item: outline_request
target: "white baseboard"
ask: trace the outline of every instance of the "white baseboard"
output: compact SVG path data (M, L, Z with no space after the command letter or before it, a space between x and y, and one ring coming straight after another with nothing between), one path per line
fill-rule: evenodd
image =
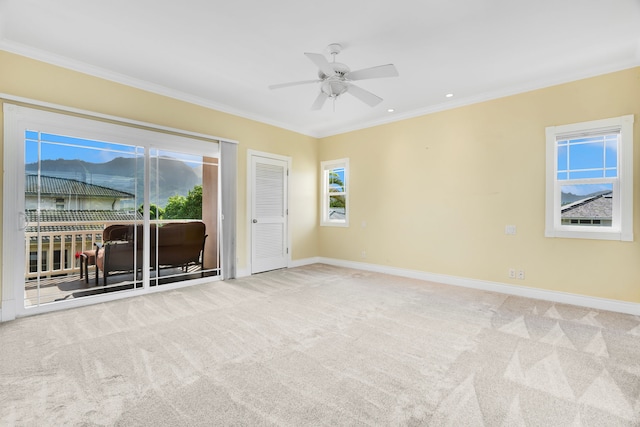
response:
M307 258L296 260L292 260L289 265L290 268L297 267L319 263L323 263L324 258L318 257L310 257L312 258Z
M541 289L521 286L517 286L501 283L419 271L366 263L321 257L296 260L291 267L301 266L316 263L322 263L337 266L381 273L463 287L494 292L511 295L586 307L635 315L640 315L640 304L623 301Z
M291 268L314 264L321 263L321 257L314 257L312 258L308 258L297 260L290 260L286 268ZM250 267L244 268L236 268L236 278L248 277L252 275Z
M243 269L237 268L236 271L236 278L239 278L251 276L251 271L247 268Z

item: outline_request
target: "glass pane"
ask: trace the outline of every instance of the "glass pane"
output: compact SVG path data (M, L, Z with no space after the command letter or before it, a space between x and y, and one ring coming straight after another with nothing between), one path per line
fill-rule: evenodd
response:
M43 133L31 130L25 133L25 204L27 224L25 231L28 264L25 268L25 306L31 306L106 292L130 289L137 285L134 273L142 267L135 255L137 244L135 232L107 236L108 227L117 224L132 227L141 220L135 209L139 188L138 179L143 176L142 148L138 147Z
M561 186L561 221L562 225L583 226L612 227L613 184L583 184L581 185L567 185Z
M151 286L219 274L219 261L217 240L218 166L218 158L190 155L176 152L154 149L150 150L150 214L152 222L150 227L151 245Z
M617 168L617 163L618 155L617 151L618 143L618 138L616 134L613 140L606 140L605 163L605 167L610 168Z
M604 147L603 142L597 142L595 143L590 143L570 145L569 150L569 168L573 170L578 169L604 168Z
M346 215L345 214L345 207L346 205L345 200L345 196L341 195L329 196L329 207L328 220L345 220Z
M564 171L568 169L568 158L567 154L568 148L565 146L559 146L558 149L558 163L557 167L558 171Z
M344 168L336 168L328 170L328 184L329 192L345 192L345 188L344 177L345 172Z

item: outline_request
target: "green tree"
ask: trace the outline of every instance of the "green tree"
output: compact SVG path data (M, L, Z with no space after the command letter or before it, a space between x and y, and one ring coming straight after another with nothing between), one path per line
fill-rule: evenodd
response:
M329 192L344 192L344 184L338 173L333 172L329 172ZM345 197L342 195L335 195L330 197L330 207L335 208L344 208L346 204L345 201Z
M164 219L175 219L182 218L182 214L184 206L186 202L186 198L181 195L176 195L169 197L168 202L164 210Z
M160 207L153 203L151 203L150 206L150 218L151 220L158 219L163 219L164 214L164 210ZM142 216L144 212L144 206L142 203L138 209L138 211Z
M190 190L187 196L185 205L183 213L185 219L202 219L202 185L197 185L191 190Z
M340 190L334 190L337 191L341 191L343 188L344 184L338 173L332 171L332 172L329 173L329 182L330 188L335 189L336 187L340 187Z
M164 219L202 219L202 185L196 185L193 189L189 191L187 196L177 195L169 197L168 202L164 210Z

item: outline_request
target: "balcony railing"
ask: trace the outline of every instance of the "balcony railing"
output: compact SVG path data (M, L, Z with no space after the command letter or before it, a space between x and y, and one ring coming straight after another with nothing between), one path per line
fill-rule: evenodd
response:
M104 221L79 223L75 222L42 222L38 224L28 223L25 231L26 247L26 260L30 260L25 265L25 279L31 279L37 277L49 277L68 274L78 274L80 270L78 255L84 251L93 249L95 244L102 241L102 230L108 225Z
M79 257L82 252L94 249L96 243L102 243L103 230L110 225L117 224L133 224L133 221L85 221L81 222L52 222L28 223L25 230L26 248L26 260L24 273L27 280L39 277L43 278L80 273L80 264ZM153 220L151 224L164 224L172 222L171 220Z

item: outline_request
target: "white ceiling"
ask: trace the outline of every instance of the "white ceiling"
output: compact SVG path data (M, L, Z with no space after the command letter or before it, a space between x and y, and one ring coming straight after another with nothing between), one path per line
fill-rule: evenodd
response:
M76 0L0 0L0 49L6 50L314 136L321 137L581 78L640 65L640 0L327 0L314 2L299 0L179 0L120 0L98 1ZM374 109L347 94L337 100L334 113L331 101L320 111L309 110L320 89L318 83L269 91L268 85L317 78L317 69L303 52L324 53L329 43L341 43L344 49L337 59L355 70L393 62L400 73L400 77L362 81L357 84L385 99Z

